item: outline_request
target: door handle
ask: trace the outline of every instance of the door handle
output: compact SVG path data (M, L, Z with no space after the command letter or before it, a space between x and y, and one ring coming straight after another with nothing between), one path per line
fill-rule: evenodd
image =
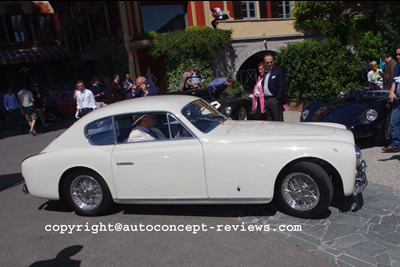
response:
M132 162L117 162L116 164L119 166L130 165L134 165L134 163Z

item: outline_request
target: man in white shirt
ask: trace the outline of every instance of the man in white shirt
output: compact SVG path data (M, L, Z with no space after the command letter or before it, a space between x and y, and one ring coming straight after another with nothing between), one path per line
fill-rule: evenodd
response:
M221 9L218 7L214 8L211 8L212 16L213 14L214 19L211 23L214 29L217 27L216 22L218 20L223 20L225 19Z
M77 109L76 118L78 119L82 117L92 111L96 109L96 104L94 96L91 90L85 88L85 85L83 81L79 80L76 85L76 89L77 89L76 93Z
M35 125L37 118L37 114L35 113L34 100L32 92L28 90L25 87L18 92L18 99L20 104L21 112L25 117L27 121L30 128L29 133L33 135L34 136L36 136Z

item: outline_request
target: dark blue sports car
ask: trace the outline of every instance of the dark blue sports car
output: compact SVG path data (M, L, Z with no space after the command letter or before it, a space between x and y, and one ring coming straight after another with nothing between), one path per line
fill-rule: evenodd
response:
M337 99L328 99L315 101L305 106L301 114L300 122L330 122L339 123L345 125L348 129L352 131L356 139L368 137L374 137L378 145L385 145L391 142L391 126L390 122L391 114L391 105L388 96L390 91L381 89L374 84L367 83L359 89L355 90L351 90L343 94L341 98Z

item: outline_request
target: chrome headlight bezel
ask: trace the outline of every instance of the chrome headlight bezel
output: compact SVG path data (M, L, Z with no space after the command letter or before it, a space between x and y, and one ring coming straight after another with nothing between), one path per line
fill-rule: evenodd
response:
M232 107L230 106L228 106L223 109L223 113L229 116L232 114Z
M378 116L378 112L377 111L373 109L370 109L365 112L365 118L368 122L372 122L376 120Z

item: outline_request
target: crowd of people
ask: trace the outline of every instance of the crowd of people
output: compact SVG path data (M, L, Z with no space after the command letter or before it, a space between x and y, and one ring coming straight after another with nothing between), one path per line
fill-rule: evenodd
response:
M160 95L160 89L155 85L157 78L148 70L145 76L139 76L133 81L129 73L125 75L125 79L121 84L119 75L114 75L111 87L111 96L109 100L105 89L98 77L93 77L88 89L82 80L77 81L75 86L74 99L76 103L76 112L75 117L79 119L92 111L103 107L109 104L133 98ZM275 65L274 53L266 53L263 61L257 65L258 78L253 90L252 110L256 112L256 120L283 121L283 115L285 100L285 88L286 84L284 71ZM383 152L400 152L400 107L399 103L400 95L400 46L395 49L398 63L385 52L380 59L380 68L375 60L370 62L370 70L367 74L368 81L377 85L382 89L390 90L389 97L392 107L391 123L392 127L392 141L390 145L382 148ZM2 98L2 107L7 115L7 119L13 129L20 129L17 120L19 113L24 115L29 127L29 134L36 135L35 125L39 115L43 127L46 127L45 114L46 99L42 94L35 83L32 91L24 87L15 95L10 88ZM178 90L182 92L189 89L199 89L203 88L204 78L198 69L194 67L183 73L181 79ZM229 78L216 78L208 84L207 89L212 99L217 99L227 87L231 86L236 80ZM2 115L2 121L6 120Z

